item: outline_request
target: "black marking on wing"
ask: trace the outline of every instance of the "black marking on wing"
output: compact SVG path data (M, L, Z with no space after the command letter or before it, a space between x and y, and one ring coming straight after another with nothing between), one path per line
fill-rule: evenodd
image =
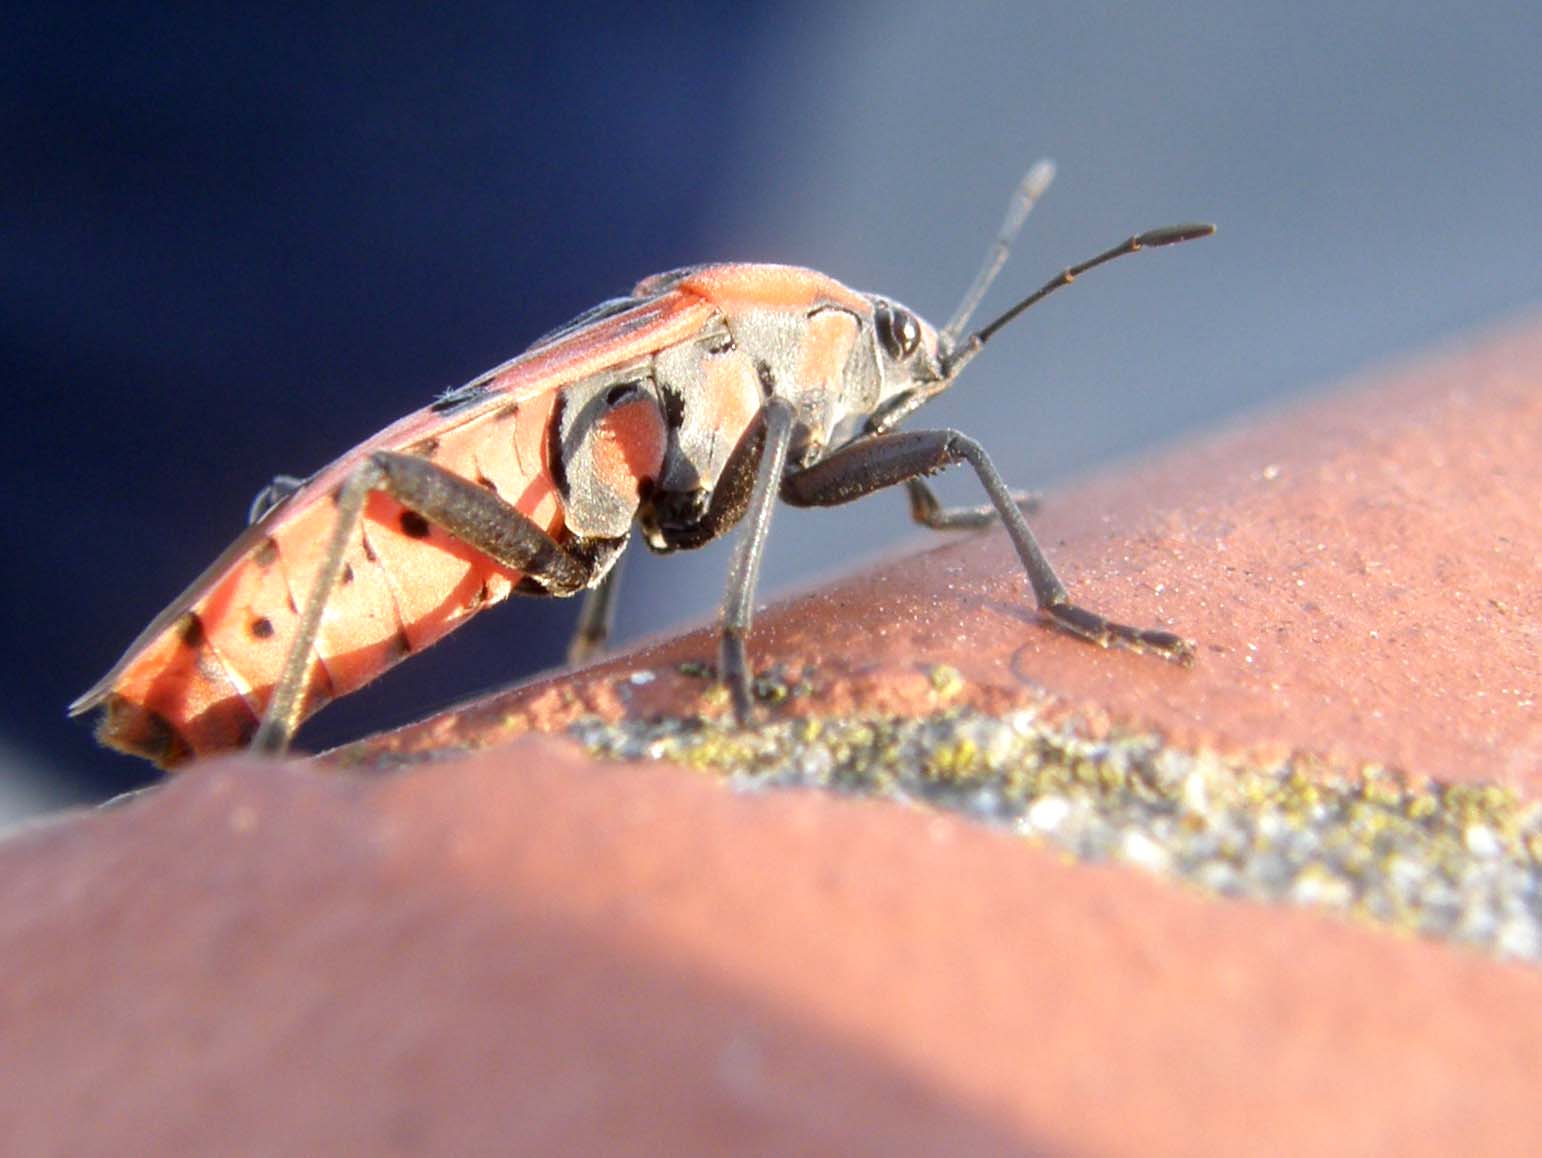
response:
M432 412L438 414L447 414L477 402L488 393L490 382L486 380L479 380L451 389L441 394L428 408Z
M646 302L649 298L630 296L606 300L592 307L538 338L522 352L519 358L556 342L588 326L622 313ZM511 363L505 363L470 382L442 393L428 408L432 413L446 415L474 406L490 394L493 380ZM499 417L511 416L517 412L517 405L500 412Z
M649 297L657 296L670 291L684 281L698 274L709 266L701 263L682 267L656 274L644 279L636 288L635 293Z
M547 332L533 342L528 348L532 351L555 342L570 334L600 321L614 316L643 303L647 299L629 296L609 299L589 308L567 322Z

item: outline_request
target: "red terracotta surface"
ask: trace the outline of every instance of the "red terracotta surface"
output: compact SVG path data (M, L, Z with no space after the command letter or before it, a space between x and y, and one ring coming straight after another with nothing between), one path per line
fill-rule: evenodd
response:
M1438 779L1501 781L1534 795L1542 785L1542 648L1542 324L1512 326L1233 430L1191 441L1150 461L1050 495L1032 523L1077 600L1119 619L1178 630L1198 643L1198 661L1187 671L1124 651L1099 651L1041 625L1005 534L974 534L775 605L757 619L750 651L759 671L777 664L808 675L820 694L777 711L931 711L938 706L927 674L935 664L953 665L971 684L962 700L992 709L1044 692L1081 711L1154 726L1179 743L1267 750L1309 749L1344 763L1374 761ZM404 749L482 743L523 727L560 727L585 710L613 716L699 709L704 680L678 680L669 669L682 660L715 660L715 640L703 633L626 654L577 677L543 681L387 738L387 746ZM617 680L636 669L657 670L665 677L641 689ZM795 536L796 519L788 517L775 530Z
M193 1153L820 1152L1360 1153L1532 1152L1542 1147L1542 971L1298 909L1219 901L1128 869L1072 863L1028 841L928 811L807 792L736 795L712 778L665 766L594 765L561 739L505 736L592 708L637 714L713 703L707 683L665 668L712 652L699 635L527 688L384 738L378 748L493 745L470 756L450 749L390 775L242 759L197 769L117 809L67 818L0 843L0 1139L21 1154ZM1047 693L1079 711L1160 725L1173 741L1308 748L1441 776L1538 786L1537 567L1542 328L1513 330L1050 499L1036 524L1081 599L1123 616L1169 622L1201 642L1194 669L1078 644L1037 625L1000 536L978 536L841 582L764 615L753 646L818 689L773 711L933 710L936 663L964 672L956 702L997 708Z
M710 1152L731 1145L766 1152L989 1152L1022 1148L1107 1153L1526 1152L1542 1146L1542 973L1293 911L1214 902L1127 871L1072 865L1007 835L893 806L799 793L734 796L712 781L670 768L586 765L554 742L531 739L495 752L376 780L242 760L179 779L157 796L14 840L0 850L0 941L7 964L0 1004L8 1076L0 1086L0 1127L12 1153L303 1153Z

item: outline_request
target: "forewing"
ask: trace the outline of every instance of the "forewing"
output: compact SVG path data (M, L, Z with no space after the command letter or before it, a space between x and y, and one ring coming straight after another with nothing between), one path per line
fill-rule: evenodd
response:
M512 406L528 403L575 381L690 338L711 321L715 310L704 299L691 294L669 290L620 309L607 302L544 338L529 349L385 429L318 472L249 527L141 633L110 672L69 707L73 716L99 706L115 687L126 668L178 622L186 612L263 544L319 502L325 502L367 454L384 449L408 451L427 441L491 419Z

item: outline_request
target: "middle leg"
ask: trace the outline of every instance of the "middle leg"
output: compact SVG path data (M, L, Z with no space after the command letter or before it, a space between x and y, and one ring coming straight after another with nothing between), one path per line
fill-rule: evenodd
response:
M913 477L905 480L911 518L918 524L940 531L985 529L999 522L997 509L991 504L967 507L948 507L943 505L930 485L921 478ZM1041 501L1037 493L1018 490L1012 490L1011 494L1014 504L1026 515L1034 514L1040 509Z
M1040 612L1066 631L1105 647L1116 643L1185 665L1193 661L1193 645L1172 632L1127 626L1075 605L1033 535L1013 495L979 443L953 430L882 433L840 449L821 461L782 480L782 499L795 506L831 506L849 502L880 489L917 479L963 461L974 470L1011 539L1034 592Z
M616 593L624 557L616 559L599 583L585 593L576 627L567 652L567 662L571 665L578 665L605 652L614 625L616 609Z

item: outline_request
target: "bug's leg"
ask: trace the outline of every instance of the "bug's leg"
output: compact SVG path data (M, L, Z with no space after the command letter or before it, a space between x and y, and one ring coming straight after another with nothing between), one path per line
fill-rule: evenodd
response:
M418 457L382 451L374 453L350 474L337 496L335 525L321 566L304 603L299 625L271 699L250 747L256 751L277 755L285 751L297 727L314 646L325 606L340 576L347 548L359 525L369 494L377 490L386 492L409 509L490 558L541 583L551 595L567 595L584 588L592 573L592 563L573 555L519 511L491 491Z
M996 508L991 504L969 507L947 507L942 504L932 487L921 477L909 477L905 482L911 518L916 523L938 531L986 529L999 521ZM870 437L890 432L905 415L904 402L900 399L900 404L887 413L870 419L865 434ZM1013 502L1027 516L1035 513L1042 507L1039 493L1014 489L1010 492Z
M905 481L912 520L933 530L970 530L981 529L994 525L999 519L996 509L992 504L969 507L944 507L931 487L923 479L914 477ZM1010 493L1014 504L1027 516L1035 513L1041 508L1041 499L1037 493L1013 489Z
M722 610L719 674L731 694L735 717L741 726L748 724L753 712L750 675L745 642L751 627L755 591L761 559L793 429L793 411L791 405L780 397L771 397L761 412L763 431L753 489L749 496L746 524L735 547Z
M624 560L619 557L597 586L586 592L580 611L577 625L567 653L567 659L570 666L582 663L604 652L614 625L616 606L616 589L619 584L619 575Z
M795 506L830 506L848 502L867 494L965 461L973 468L1014 544L1042 613L1069 632L1103 646L1117 643L1186 664L1192 661L1192 644L1171 632L1122 625L1072 603L1067 592L1034 537L1011 492L980 445L954 430L883 433L852 444L782 481L782 499Z
M254 524L304 485L306 480L295 476L281 474L276 476L254 496L248 510L248 524Z

